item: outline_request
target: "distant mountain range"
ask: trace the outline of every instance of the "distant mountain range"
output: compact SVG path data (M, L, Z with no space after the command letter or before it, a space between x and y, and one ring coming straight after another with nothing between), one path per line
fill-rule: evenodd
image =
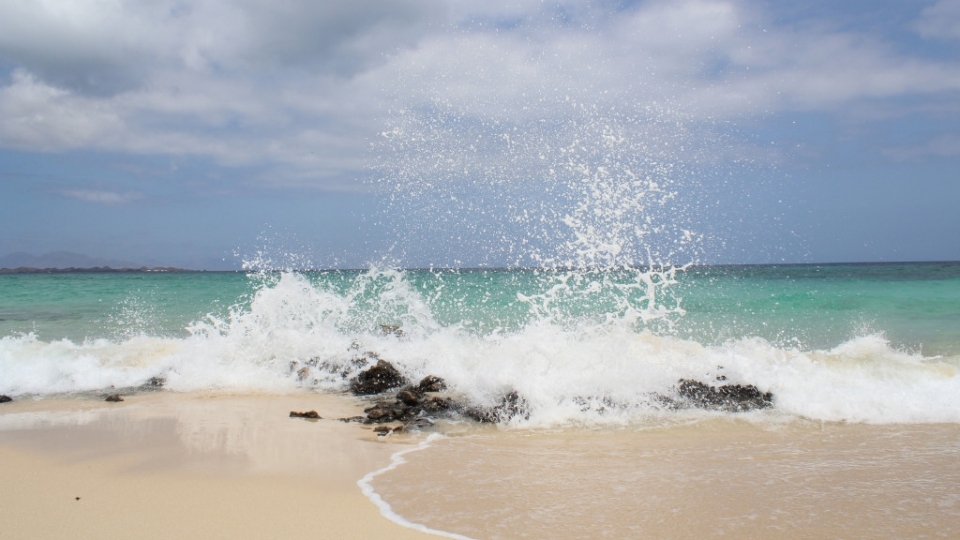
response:
M130 268L139 268L146 266L135 262L113 259L91 257L86 255L63 251L57 251L37 256L22 252L0 256L0 268L14 269L19 268L58 269L73 268L82 269L89 268L108 267L113 269Z

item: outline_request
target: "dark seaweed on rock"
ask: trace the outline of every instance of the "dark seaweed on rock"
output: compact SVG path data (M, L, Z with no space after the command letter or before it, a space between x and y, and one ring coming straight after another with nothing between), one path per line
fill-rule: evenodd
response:
M773 394L769 392L763 393L753 385L730 384L716 387L697 381L685 379L681 379L676 389L678 399L674 401L668 398L660 400L673 408L693 407L697 408L730 412L742 412L773 407Z

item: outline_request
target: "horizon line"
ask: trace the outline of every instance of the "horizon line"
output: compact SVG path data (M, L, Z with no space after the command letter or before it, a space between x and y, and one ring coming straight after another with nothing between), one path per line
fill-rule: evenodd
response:
M851 266L912 264L960 264L960 260L929 260L917 261L903 260L896 261L806 262L750 263L683 264L606 266L488 266L470 266L466 267L434 266L392 268L403 271L437 271L441 272L458 271L531 271L618 270L658 268L683 270L709 268L742 267L780 267ZM258 273L282 273L286 272L299 273L322 272L363 272L376 265L370 265L364 268L359 267L339 268L334 267L320 268L305 268L229 269L215 270L159 266L124 267L116 268L108 266L82 267L49 267L45 268L33 267L0 268L0 274L75 273L237 273L253 274Z

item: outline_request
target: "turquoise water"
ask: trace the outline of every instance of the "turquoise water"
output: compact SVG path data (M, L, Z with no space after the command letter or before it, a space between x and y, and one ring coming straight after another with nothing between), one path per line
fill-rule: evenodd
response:
M650 396L669 392L680 378L718 378L775 392L778 413L824 419L881 422L960 421L960 263L876 264L698 267L654 269L538 270L392 270L241 273L33 274L0 276L0 393L37 396L139 385L154 375L166 378L171 390L222 390L237 392L341 391L357 370L356 358L368 350L391 360L412 379L428 373L445 377L457 391L475 402L495 402L504 391L519 390L532 406L532 424L630 422L660 413ZM381 325L400 326L402 337L383 332ZM294 372L305 365L312 376L299 378Z
M242 302L254 292L254 284L243 273L202 273L87 273L65 274L20 274L0 276L0 337L33 332L41 340L69 339L75 341L103 338L120 338L142 333L157 336L186 336L186 326L210 313L226 315L230 307Z
M695 267L676 273L676 281L658 301L674 310L678 305L684 313L670 315L670 326L660 321L634 325L710 344L749 337L760 337L780 345L809 350L831 347L863 334L882 333L897 347L932 355L960 355L960 263L899 263L877 264ZM232 309L246 310L258 289L270 286L271 276L228 272L184 273L25 274L0 276L0 336L34 333L41 340L119 338L142 334L160 337L187 337L189 325L212 315L225 319ZM479 333L516 331L540 316L566 324L624 316L623 298L631 306L642 304L643 291L613 288L634 285L636 274L627 271L587 273L523 270L413 271L402 274L442 326L460 325ZM384 298L384 289L393 286L392 277L368 278L368 272L340 271L306 273L311 284L351 298L358 318L369 317L368 324L355 320L351 330L375 329L378 324L402 324L410 315L410 306L399 300L391 303ZM539 313L516 295L541 296L559 284L567 286L570 294L558 296ZM593 294L580 294L589 284L606 280L608 290Z
M832 347L857 336L882 332L896 347L931 355L960 355L960 263L896 263L889 264L802 265L707 268L691 272L693 278L681 288L687 313L684 319L687 327L700 329L703 336L711 333L702 329L711 328L714 342L725 339L758 336L782 345L793 345L805 350Z

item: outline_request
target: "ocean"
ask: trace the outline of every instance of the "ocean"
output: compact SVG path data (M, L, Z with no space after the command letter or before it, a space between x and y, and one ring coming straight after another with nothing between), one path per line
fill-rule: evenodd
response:
M350 382L377 358L387 360L411 381L435 374L446 381L449 396L476 407L495 407L515 395L496 425L451 417L389 438L406 443L388 468L368 473L358 484L384 516L406 526L454 538L842 538L956 537L960 526L960 262L636 268L417 270L199 272L0 275L0 392L17 400L102 400L105 394L158 391L151 381L162 380L164 394L250 396L277 400L333 393L351 401ZM290 437L269 441L249 424L197 420L196 401L175 402L177 433L190 453L228 445L232 455L247 451L286 456ZM770 396L769 407L746 410L681 405L683 380L714 387L749 385ZM40 425L77 422L80 429L99 415L6 417L11 429L29 420Z
M444 378L455 392L478 404L490 404L514 390L529 404L523 417L507 419L515 427L535 427L645 424L679 415L723 413L671 409L655 397L672 395L680 379L748 385L773 394L773 407L756 415L876 424L960 422L960 263L859 264L585 269L368 270L308 272L29 274L0 276L0 392L14 397L37 397L135 387L160 376L169 390L273 393L344 391L359 369L353 360L370 351L391 362L412 381L429 374ZM296 370L305 365L313 372L307 378ZM399 327L399 336L383 328Z

